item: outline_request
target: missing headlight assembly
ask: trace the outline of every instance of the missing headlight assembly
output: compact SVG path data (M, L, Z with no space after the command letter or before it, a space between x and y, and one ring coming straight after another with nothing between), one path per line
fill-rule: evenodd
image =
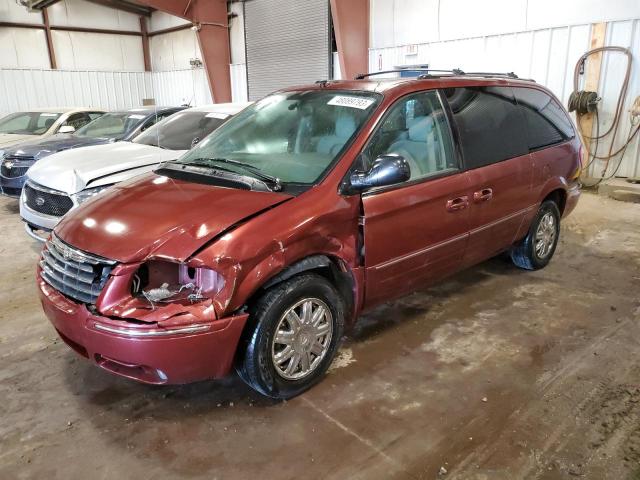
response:
M209 299L218 294L224 286L224 278L214 270L202 267L193 267L183 263L177 263L160 260L152 260L143 264L132 277L132 296L145 298L153 308L161 304L173 303L192 304Z

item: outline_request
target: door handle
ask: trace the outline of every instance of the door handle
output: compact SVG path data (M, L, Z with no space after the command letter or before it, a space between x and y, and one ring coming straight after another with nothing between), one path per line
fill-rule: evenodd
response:
M491 188L486 188L479 191L474 192L473 197L475 203L478 203L490 200L493 196L493 192Z
M446 204L447 210L451 212L460 210L465 209L468 205L468 196L458 197L453 199L449 199Z

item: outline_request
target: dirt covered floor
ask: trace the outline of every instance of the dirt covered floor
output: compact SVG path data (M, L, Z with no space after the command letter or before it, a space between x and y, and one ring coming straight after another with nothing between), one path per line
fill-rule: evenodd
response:
M559 249L549 267L536 273L520 271L499 257L440 284L378 309L360 320L360 326L346 341L328 376L320 385L292 401L281 403L266 400L251 392L236 377L180 387L152 387L117 378L89 364L62 343L42 313L35 291L34 271L39 249L23 232L15 201L0 198L2 274L0 278L0 479L109 479L124 478L291 479L299 478L362 479L640 479L640 206L584 194L577 211L563 223Z

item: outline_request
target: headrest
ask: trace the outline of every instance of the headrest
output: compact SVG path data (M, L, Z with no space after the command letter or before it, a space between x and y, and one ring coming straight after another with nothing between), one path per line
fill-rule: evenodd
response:
M427 135L433 128L433 119L429 116L424 116L426 117L416 118L408 130L408 134L409 140L419 142L427 142Z
M52 118L48 118L50 119L45 120L45 128L48 129L52 126L55 121L56 120Z
M356 128L356 124L354 118L348 115L341 115L336 119L335 131L335 135L341 138L349 138L354 132Z

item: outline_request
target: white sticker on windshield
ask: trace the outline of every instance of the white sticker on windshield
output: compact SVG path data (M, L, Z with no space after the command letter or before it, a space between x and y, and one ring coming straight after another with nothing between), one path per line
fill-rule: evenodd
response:
M146 117L143 115L135 114L131 114L133 115L129 115L128 118L133 119L142 119Z
M221 119L225 119L229 116L227 114L215 112L211 112L206 114L206 117L213 118Z
M339 95L332 98L328 103L328 105L347 107L360 109L365 110L374 103L374 100L366 98Z
M60 115L61 114L55 113L41 113L40 116L45 117L56 117Z

